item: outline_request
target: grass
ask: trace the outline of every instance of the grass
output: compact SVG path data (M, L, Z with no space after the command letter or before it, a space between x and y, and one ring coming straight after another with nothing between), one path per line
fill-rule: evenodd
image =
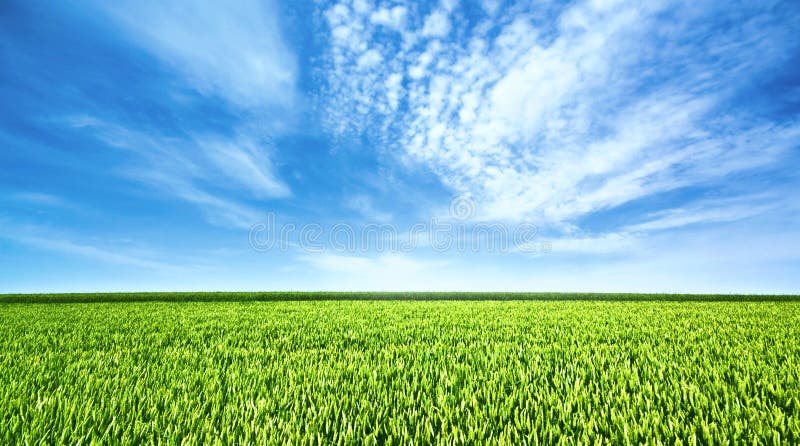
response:
M799 443L800 434L800 301L794 296L729 296L486 294L404 294L394 301L391 294L212 294L113 294L0 297L0 444L65 443L272 444L493 443L518 444Z

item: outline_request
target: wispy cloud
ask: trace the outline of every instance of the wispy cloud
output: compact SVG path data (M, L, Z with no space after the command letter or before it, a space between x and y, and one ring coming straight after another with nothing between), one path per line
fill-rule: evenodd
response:
M265 198L286 197L290 195L289 187L278 179L268 151L272 149L266 142L258 141L250 135L242 134L236 139L224 139L214 136L197 136L192 139L202 150L211 163L225 176L248 190L257 198Z
M8 197L14 200L42 206L53 207L64 207L69 205L65 200L58 196L46 193L25 191L26 192L15 192L8 195Z
M274 163L278 150L272 143L275 132L283 131L289 115L295 112L297 65L296 58L283 39L277 5L270 1L248 0L231 5L198 2L166 3L146 1L93 2L93 10L117 27L121 40L153 56L181 87L193 89L231 116L228 129L210 131L207 123L181 118L184 108L194 104L185 102L179 97L170 99L169 114L175 118L173 128L166 128L147 121L132 121L113 113L71 116L61 120L73 130L112 146L125 149L132 157L119 169L127 178L146 183L201 208L212 224L247 229L262 213L243 203L249 200L270 200L289 197L292 191L279 176Z
M391 214L382 211L376 208L370 196L363 194L356 194L348 198L345 206L358 213L372 223L389 221L391 218Z
M258 140L255 136L243 132L234 139L202 135L179 138L162 137L133 130L89 116L75 116L65 119L66 124L83 132L87 132L108 145L123 149L132 155L135 162L121 168L119 173L126 177L155 187L175 197L199 206L205 213L210 223L239 228L248 228L263 217L264 212L255 210L224 193L225 189L249 193L252 199L266 199L283 198L290 194L288 187L278 179L270 162L269 144Z
M709 198L697 200L680 207L662 210L646 214L641 222L622 226L615 232L596 234L586 234L575 232L566 236L548 239L553 255L568 254L623 254L632 255L642 251L662 232L695 225L715 225L734 222L751 218L761 217L775 211L788 209L792 206L775 193L758 193L746 195ZM780 219L792 217L784 215Z
M148 0L134 0L119 2L97 2L97 7L107 15L131 41L152 53L173 69L181 73L199 91L208 95L216 95L244 108L258 108L289 105L293 102L297 63L293 54L283 40L277 5L273 1L245 0L234 4L197 1L181 2L163 2Z
M731 222L756 216L775 209L781 205L781 199L771 194L756 194L730 198L702 200L683 207L665 210L651 213L646 221L625 227L625 230L633 232L654 231L677 228L695 224L720 223Z
M37 225L21 225L0 218L0 237L34 248L66 255L80 257L106 264L107 263L145 269L164 274L179 272L186 270L186 265L167 263L160 259L166 258L164 253L138 249L131 249L119 243L112 243L108 242L103 245L98 245L96 239L94 243L87 241L79 241L64 232Z
M406 27L388 27L371 19L375 13L385 18L383 10L367 3L342 1L327 9L323 15L332 34L326 68L329 89L326 93L328 129L339 135L368 135L376 145L408 162L426 166L454 191L471 194L484 218L545 221L555 225L640 198L686 186L714 184L734 173L772 165L796 145L800 132L798 121L771 122L748 111L723 106L767 67L781 66L791 55L790 36L798 20L780 17L770 5L743 6L732 26L721 26L715 18L729 12L726 7L704 2L578 2L559 9L546 3L523 10L512 8L500 17L490 17L490 4L486 16L468 23L461 11L446 3L405 19ZM664 20L668 14L680 14L679 20ZM364 64L365 58L383 63Z
M145 169L130 169L122 173L127 177L168 193L172 196L197 206L203 213L209 223L219 226L242 229L249 229L257 222L262 221L265 217L265 212L243 204L235 199L205 191L201 187L196 185L189 179L178 177L172 172L167 173Z

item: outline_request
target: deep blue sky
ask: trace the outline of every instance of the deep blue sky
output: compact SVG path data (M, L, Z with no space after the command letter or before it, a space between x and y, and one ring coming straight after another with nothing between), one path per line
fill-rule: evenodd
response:
M440 2L302 1L173 2L139 1L40 2L11 0L0 3L0 292L139 290L340 289L636 291L671 292L800 292L800 198L800 6L797 2L623 1L530 2L445 0ZM447 249L427 235L433 225L450 225L451 246ZM415 246L400 249L414 225L423 225ZM495 224L494 247L474 234ZM270 235L294 226L282 243L267 246ZM342 242L341 235L353 234L354 247ZM369 225L382 225L380 231L363 235Z

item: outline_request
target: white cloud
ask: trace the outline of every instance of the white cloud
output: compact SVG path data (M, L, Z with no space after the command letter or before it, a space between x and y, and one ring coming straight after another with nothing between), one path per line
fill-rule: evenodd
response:
M705 223L718 223L731 222L756 216L775 209L780 205L781 199L768 194L760 194L730 198L702 200L685 207L664 210L650 214L647 221L628 226L624 229L631 232L646 231L654 231L677 228L689 225Z
M50 194L38 192L16 192L9 195L10 198L19 201L27 202L32 204L50 207L63 207L68 206L68 203L60 197Z
M263 213L228 197L224 190L247 191L253 199L267 199L286 198L290 193L289 188L279 180L271 163L271 146L246 130L241 131L235 138L221 138L211 135L197 135L187 138L170 138L147 134L87 116L76 116L64 120L71 127L90 132L98 139L112 146L126 150L134 156L133 161L118 172L128 178L156 187L174 197L191 203L201 208L211 223L219 225L246 229L262 218Z
M449 33L451 25L446 12L441 10L436 10L426 17L423 27L420 34L425 37L444 37Z
M719 7L706 3L684 11L681 22L665 24L659 16L666 11L683 11L681 1L575 2L548 19L555 29L537 28L542 10L500 12L490 25L459 29L459 39L423 39L419 36L442 37L450 31L449 13L442 7L411 23L423 24L416 29L407 28L397 42L374 45L375 25L365 16L328 13L330 28L344 27L350 30L350 42L333 41L326 67L331 89L326 92L328 129L339 136L369 135L372 144L410 164L427 167L456 193L467 193L476 201L479 218L538 221L558 226L594 212L679 187L710 185L734 173L771 165L793 147L800 136L800 123L773 124L738 110L720 114L720 106L745 85L751 74L785 61L787 56L774 48L773 39L786 30L757 26L770 11L753 6L751 21L722 30L707 28L708 18L720 14ZM362 75L351 69L370 51L379 51L384 62Z
M373 12L370 16L370 22L376 25L381 25L397 31L402 31L405 26L407 14L407 8L403 6L396 6L390 9L388 8L381 8Z
M760 218L762 222L787 221L793 220L798 207L780 193L764 193L737 195L700 199L683 206L650 213L645 216L644 221L624 226L617 232L589 235L574 233L567 237L546 239L552 244L552 255L567 254L641 254L649 250L666 250L666 245L675 250L686 249L693 246L707 242L707 232L702 232L704 226L731 236L731 230L719 229L719 223L735 223L743 220ZM682 239L670 235L669 229L685 228L697 225L691 232L686 232ZM722 243L725 237L720 237L715 242ZM687 246L679 248L684 238Z
M194 87L204 94L220 96L241 107L256 108L289 105L293 99L297 65L295 58L282 38L277 6L272 1L246 0L234 3L210 3L197 0L185 2L161 2L150 0L136 0L120 2L101 2L97 4L130 40L146 49L185 77Z
M131 249L122 243L106 241L103 246L85 241L77 241L71 238L68 234L41 226L23 225L13 223L6 220L0 219L0 225L3 229L0 233L0 237L35 248L67 255L81 257L102 262L150 270L166 274L184 271L184 267L163 262L155 259L164 258L164 254L138 249Z
M441 0L440 4L442 8L443 9L448 12L452 12L459 4L461 0Z
M179 199L196 206L201 210L209 223L219 226L241 229L250 229L255 223L263 221L265 217L265 212L251 207L220 193L213 193L205 190L193 182L191 178L184 178L177 176L172 172L145 169L129 169L122 172L126 177L150 186L169 194L169 196Z
M368 69L372 68L376 66L380 63L382 59L380 53L376 50L372 49L364 53L360 56L358 60L357 65L360 69Z
M347 199L346 206L357 212L362 216L370 220L370 223L383 222L391 219L391 214L376 209L372 199L368 195L362 194L356 194Z
M282 37L279 6L271 0L244 0L235 4L209 3L193 0L186 2L126 1L119 2L95 2L95 9L118 30L122 38L158 59L186 85L203 95L220 99L237 121L226 135L198 130L191 120L177 119L179 127L168 134L154 127L132 126L127 123L100 118L101 114L68 117L64 122L74 129L80 130L112 146L125 149L132 157L129 164L119 168L127 178L146 183L175 197L200 207L210 221L216 224L241 228L249 227L261 214L241 202L243 198L262 200L284 198L291 195L289 188L279 177L274 163L277 151L265 135L273 136L285 131L297 108L295 85L297 74L297 60ZM232 191L246 192L246 197L230 198ZM181 118L182 103L176 103L175 117Z
M258 143L248 136L241 136L235 140L207 137L196 137L195 141L205 152L214 165L229 179L250 190L253 195L258 198L266 198L285 197L290 194L288 187L276 177L269 155Z
M495 14L499 9L501 4L500 0L482 0L480 3L481 6L487 14L491 16Z

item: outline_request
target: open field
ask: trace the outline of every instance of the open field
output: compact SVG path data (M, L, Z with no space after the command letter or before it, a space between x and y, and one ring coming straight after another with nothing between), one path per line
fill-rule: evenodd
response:
M417 300L395 300L387 293L353 295L303 294L148 294L0 296L0 443L155 442L194 444L355 442L404 444L489 442L512 444L597 443L748 443L800 442L800 299L790 296L557 295L417 294L394 295Z

